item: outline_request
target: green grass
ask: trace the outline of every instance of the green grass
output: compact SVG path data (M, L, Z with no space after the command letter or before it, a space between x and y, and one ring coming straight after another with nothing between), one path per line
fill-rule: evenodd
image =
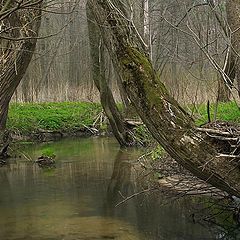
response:
M15 103L10 105L8 120L7 124L7 128L14 131L19 131L22 133L27 133L35 131L39 129L51 130L68 131L72 131L83 128L85 125L90 126L94 121L97 115L102 109L100 104L83 102L79 103L67 102L62 102L60 103L22 103L24 104Z
M59 103L29 103L17 104L15 103L10 105L7 127L10 130L19 132L23 134L31 133L40 129L48 130L69 131L73 131L84 128L84 125L91 126L96 118L98 114L102 109L101 105L97 103L77 102L61 102ZM218 108L217 119L219 119L227 121L240 123L240 111L237 105L233 101L228 103L219 103ZM206 103L204 106L203 104L194 109L194 117L195 115L197 126L207 122L207 116ZM213 121L215 106L211 104L210 108L211 114L211 118Z
M220 103L218 104L217 113L217 120L222 120L232 122L240 123L240 110L236 103L234 102L229 102L227 103ZM204 106L203 104L199 106L198 106L196 111L195 109L196 124L199 125L206 123L208 120L207 112L207 108L205 104ZM215 120L214 119L215 105L213 104L211 105L210 106L210 111L211 121Z

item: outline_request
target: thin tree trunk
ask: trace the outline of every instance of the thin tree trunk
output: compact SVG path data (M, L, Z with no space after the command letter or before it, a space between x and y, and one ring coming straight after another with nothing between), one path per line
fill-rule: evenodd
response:
M96 86L99 91L100 95L100 100L105 113L108 118L110 124L114 135L118 141L121 146L127 146L131 144L130 139L128 135L128 130L125 125L124 120L116 105L112 92L107 82L105 74L104 48L104 46L101 42L101 38L100 33L95 22L93 18L92 11L88 3L87 6L87 12L89 31L90 46L92 63L92 69L93 79Z
M134 105L138 113L146 125L153 136L176 161L189 170L195 175L216 187L225 191L232 195L240 196L240 177L239 170L235 168L229 159L220 156L216 149L205 133L198 132L193 121L183 108L172 98L154 70L145 47L135 29L122 13L116 7L111 0L107 0L103 1L99 0L87 0L91 5L95 18L98 23L105 43L112 54L115 58L115 66L119 68L123 77L123 85L131 101Z

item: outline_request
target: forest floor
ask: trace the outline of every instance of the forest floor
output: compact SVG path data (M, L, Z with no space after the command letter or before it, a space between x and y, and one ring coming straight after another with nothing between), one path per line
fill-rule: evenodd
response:
M60 137L67 136L86 136L95 134L101 132L106 132L107 126L104 115L102 113L102 108L99 103L79 102L62 102L58 103L12 103L10 106L7 127L15 140L53 140ZM210 112L211 120L214 120L214 115L217 119L227 121L240 123L240 111L236 103L232 102L227 103L219 103L217 109L217 114L215 114L216 110L216 105L210 105ZM192 116L193 115L196 120L197 126L208 122L207 106L203 104L198 106L189 106L188 110ZM139 130L139 132L145 134L146 131Z

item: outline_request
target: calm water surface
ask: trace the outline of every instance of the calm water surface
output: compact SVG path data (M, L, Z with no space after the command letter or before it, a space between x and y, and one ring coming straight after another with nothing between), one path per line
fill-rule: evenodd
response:
M106 239L125 240L175 240L217 239L205 228L192 222L190 217L189 201L183 201L162 206L159 199L138 197L121 206L116 208L115 204L122 200L120 193L127 196L137 191L136 173L132 164L142 152L136 149L121 150L115 140L111 138L88 138L86 139L66 139L56 142L39 144L28 144L21 147L21 151L34 160L45 150L51 148L57 156L56 168L52 170L41 169L36 165L22 159L11 160L9 165L0 168L0 240L102 240Z

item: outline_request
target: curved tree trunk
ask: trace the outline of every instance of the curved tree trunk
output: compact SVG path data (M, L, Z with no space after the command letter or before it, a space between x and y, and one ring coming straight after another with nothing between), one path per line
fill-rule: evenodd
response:
M13 94L20 82L29 64L33 54L36 44L36 38L38 35L38 30L40 26L41 18L41 3L36 6L37 10L33 10L25 9L15 11L9 16L4 20L5 25L10 29L7 33L1 33L0 36L0 104L0 131L5 129L6 125L8 110L9 103ZM7 40L3 38L11 38L14 40ZM16 40L20 38L23 40Z
M240 177L239 170L233 167L232 163L228 159L221 156L213 145L208 139L205 133L198 132L192 119L179 105L170 95L153 68L144 44L132 24L114 4L112 0L88 0L91 5L96 20L99 26L106 45L114 58L115 67L120 69L124 80L123 85L131 101L134 105L138 113L150 131L153 136L175 160L189 170L195 175L216 187L233 195L240 196Z
M125 124L124 119L118 109L116 104L111 90L108 84L106 77L105 70L104 44L100 42L102 41L99 30L94 19L91 8L87 3L87 13L89 33L90 47L92 63L92 74L94 82L100 94L100 99L102 106L111 126L114 135L118 141L121 146L127 146L131 144L130 139L128 135L128 130Z

